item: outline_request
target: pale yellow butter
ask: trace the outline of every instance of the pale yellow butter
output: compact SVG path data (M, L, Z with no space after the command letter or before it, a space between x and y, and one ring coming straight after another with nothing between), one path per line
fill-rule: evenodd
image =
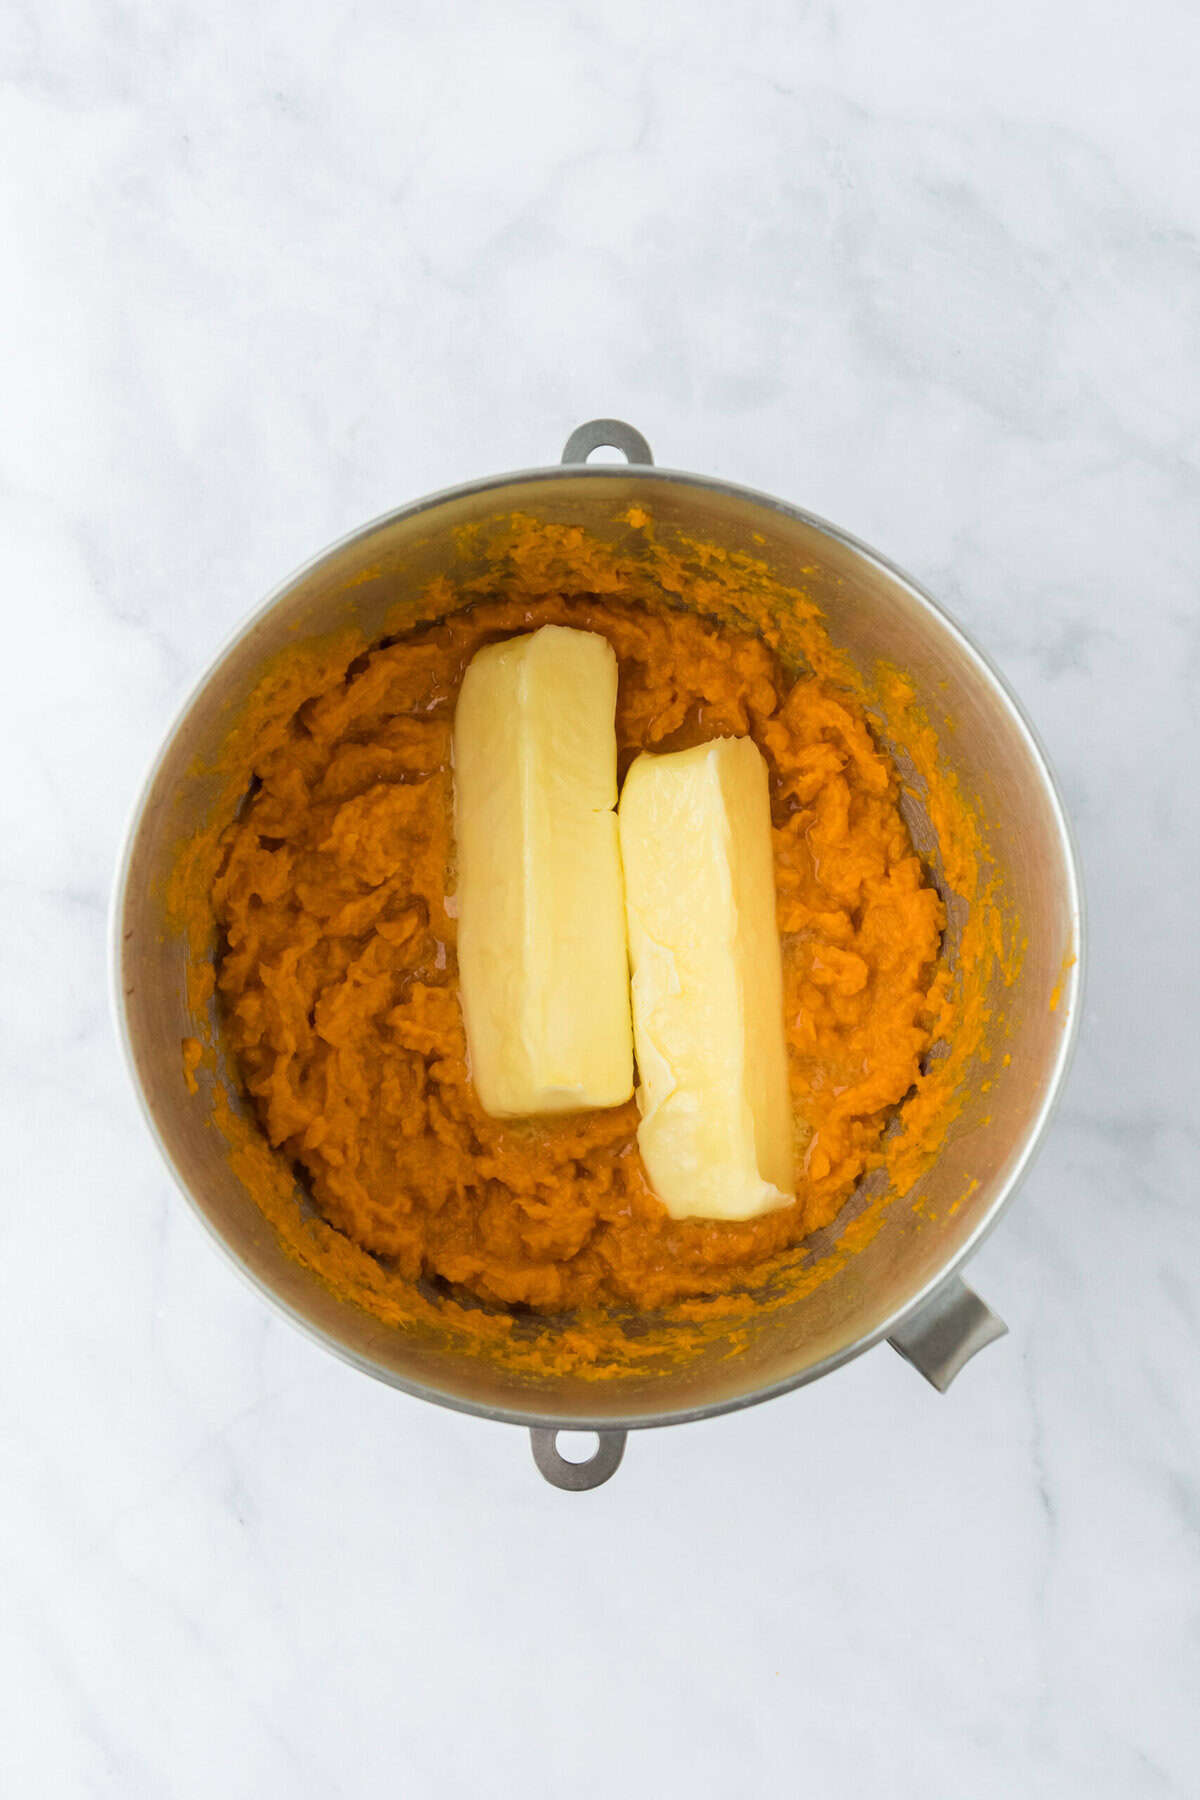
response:
M632 980L633 1021L639 1072L639 1148L652 1188L672 1216L746 1220L794 1200L794 1158L766 764L752 739L720 739L687 751L637 757L625 781L619 810Z
M485 648L471 660L464 677L453 725L460 989L474 1084L484 1109L496 1116L517 1116L619 1105L633 1090L632 1032L616 802L616 657L605 637L549 624L536 632Z

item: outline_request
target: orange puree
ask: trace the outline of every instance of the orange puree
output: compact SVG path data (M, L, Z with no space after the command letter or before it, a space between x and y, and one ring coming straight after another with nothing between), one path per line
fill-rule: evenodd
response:
M921 1076L922 1060L944 1022L947 975L937 972L944 909L901 820L897 772L872 735L858 702L825 671L794 676L759 634L682 609L668 593L541 592L536 582L517 593L493 589L465 607L322 671L253 756L251 796L224 834L211 898L221 936L217 975L228 1040L267 1136L299 1170L322 1219L392 1276L539 1312L610 1307L644 1309L748 1288L767 1261L831 1222L864 1174L884 1162L883 1130ZM456 982L450 729L464 665L482 644L551 621L604 633L619 657L618 739L622 774L638 750L682 747L722 734L754 736L771 769L790 1072L800 1148L795 1205L745 1224L671 1220L648 1187L636 1147L636 1107L517 1123L487 1117L471 1089Z

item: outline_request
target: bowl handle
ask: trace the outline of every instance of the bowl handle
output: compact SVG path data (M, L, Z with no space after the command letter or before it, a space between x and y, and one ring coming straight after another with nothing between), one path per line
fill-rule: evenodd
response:
M962 1280L955 1276L939 1288L936 1294L889 1336L889 1344L941 1392L945 1392L967 1361L977 1352L1006 1333L1008 1328Z
M567 1491L585 1491L602 1485L615 1473L622 1460L627 1434L624 1430L603 1431L597 1432L598 1448L587 1462L572 1462L562 1457L557 1448L557 1430L552 1428L533 1428L530 1433L533 1457L539 1471L550 1484Z
M648 441L637 429L622 421L611 419L595 419L582 424L572 432L564 447L561 459L562 464L584 464L593 450L603 447L618 449L630 464L652 466L654 461Z

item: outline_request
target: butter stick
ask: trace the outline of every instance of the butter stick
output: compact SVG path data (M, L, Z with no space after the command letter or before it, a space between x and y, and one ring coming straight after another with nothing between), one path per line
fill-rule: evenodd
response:
M744 1220L780 1207L795 1199L793 1129L788 1080L767 771L756 744L746 739L720 739L687 751L637 757L625 781L619 811L632 981L633 1020L639 1075L639 1148L650 1183L671 1216Z
M472 1079L484 1109L494 1116L520 1116L615 1106L629 1099L633 1089L632 1043L622 882L616 813L616 659L610 643L599 634L549 625L479 651L466 670L456 710L453 747L458 868L458 962Z

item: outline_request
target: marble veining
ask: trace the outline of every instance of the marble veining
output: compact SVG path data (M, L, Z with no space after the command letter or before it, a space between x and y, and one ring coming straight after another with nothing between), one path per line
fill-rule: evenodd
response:
M1200 1790L1200 1214L1197 1185L1200 568L1200 196L1195 91L1200 15L1183 0L976 4L753 0L741 8L627 1L350 7L12 0L0 34L1 418L3 943L0 1471L0 1792L17 1796L620 1794L1045 1797L1195 1796ZM1011 1326L941 1400L886 1349L770 1407L632 1442L617 1480L577 1499L542 1486L519 1434L404 1401L319 1352L234 1278L171 1189L127 1090L105 998L105 909L122 822L170 716L219 642L286 572L332 538L398 501L484 472L554 460L571 427L597 413L629 417L662 461L780 492L878 545L932 589L1003 665L1049 746L1080 836L1093 952L1082 1043L1064 1108L1019 1202L973 1264L971 1279Z

